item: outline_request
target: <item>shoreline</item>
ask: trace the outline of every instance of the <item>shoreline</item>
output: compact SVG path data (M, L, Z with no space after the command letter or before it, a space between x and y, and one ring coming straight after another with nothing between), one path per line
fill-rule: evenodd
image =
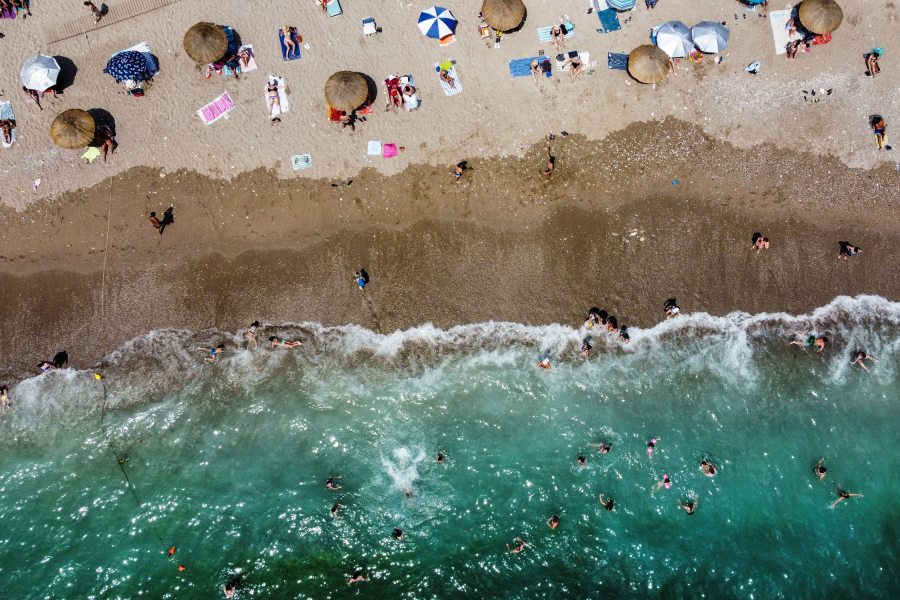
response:
M390 178L367 172L343 188L328 180L290 186L261 172L232 189L189 172L160 178L157 172L139 171L125 181L82 191L19 211L0 210L0 224L7 233L0 241L0 269L5 273L0 324L9 333L0 343L0 361L22 370L66 347L73 366L86 367L137 335L161 328L240 330L256 319L277 323L310 321L326 325L359 324L382 334L430 322L441 328L493 320L528 324L581 323L589 306L600 306L619 316L620 324L645 327L661 319L664 299L677 296L683 311L723 315L733 311L805 313L843 295L870 294L900 299L900 277L893 266L900 260L899 212L892 199L893 170L864 171L841 166L839 161L768 150L744 151L710 139L690 125L671 120L632 127L603 147L574 135L555 142L559 168L546 186L540 176L542 146L530 148L523 158L474 161L458 187L447 169L420 166ZM160 238L146 219L150 209L160 212L175 200L175 222ZM691 155L674 155L665 165L666 175L639 170L679 144L696 149ZM863 254L849 261L837 261L838 239L862 246ZM771 238L773 246L758 257L750 248L750 235L757 230ZM373 282L361 293L351 275L364 266ZM782 185L762 176L779 166L794 176ZM107 205L111 199L109 255L104 262ZM100 290L106 261L106 290Z

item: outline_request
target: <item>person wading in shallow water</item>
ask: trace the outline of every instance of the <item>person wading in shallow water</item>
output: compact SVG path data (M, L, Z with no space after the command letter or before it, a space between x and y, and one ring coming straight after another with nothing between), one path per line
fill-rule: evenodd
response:
M555 162L556 158L551 154L551 148L549 147L546 155L548 160L548 164L546 168L543 173L546 177L545 183L549 182L555 169Z

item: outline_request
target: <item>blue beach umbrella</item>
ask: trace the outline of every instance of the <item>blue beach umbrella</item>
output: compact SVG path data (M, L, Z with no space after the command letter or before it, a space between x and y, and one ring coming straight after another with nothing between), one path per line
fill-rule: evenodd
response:
M418 26L424 35L432 38L439 39L452 34L457 22L449 10L444 8L434 6L423 11L420 15L418 21Z
M141 81L150 78L149 68L145 57L142 53L134 51L125 51L117 54L109 60L104 72L114 77L118 83L126 80Z
M621 11L627 11L633 9L636 3L636 0L607 0L607 3L610 8Z

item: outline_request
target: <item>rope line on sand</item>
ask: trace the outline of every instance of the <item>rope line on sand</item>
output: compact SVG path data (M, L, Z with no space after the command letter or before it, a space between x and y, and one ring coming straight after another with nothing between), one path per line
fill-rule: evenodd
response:
M128 475L124 465L126 459L120 457L111 440L108 429L105 425L105 416L108 397L108 393L105 378L105 359L100 362L100 373L97 377L102 381L103 391L103 401L101 409L100 426L108 445L114 456L142 516L144 512L143 506L138 497L135 488ZM109 245L109 237L111 225L111 209L113 182L111 177L109 191L107 220L106 243L102 270L101 293L101 331L102 339L106 340L105 329L105 278ZM156 528L152 523L148 523L150 528L156 536L165 550L166 544Z

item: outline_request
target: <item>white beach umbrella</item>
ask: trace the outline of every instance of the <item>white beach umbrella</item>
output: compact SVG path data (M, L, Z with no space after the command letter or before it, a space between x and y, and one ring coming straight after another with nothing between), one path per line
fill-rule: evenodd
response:
M656 34L656 38L657 46L673 58L677 58L684 57L694 50L694 43L690 28L680 21L670 21L661 27Z
M727 47L730 33L729 29L720 23L711 21L702 21L694 26L691 31L694 43L703 53L717 53Z
M21 73L21 78L25 86L29 89L37 91L44 91L56 84L60 68L56 60L50 56L39 54L27 60L23 66Z

